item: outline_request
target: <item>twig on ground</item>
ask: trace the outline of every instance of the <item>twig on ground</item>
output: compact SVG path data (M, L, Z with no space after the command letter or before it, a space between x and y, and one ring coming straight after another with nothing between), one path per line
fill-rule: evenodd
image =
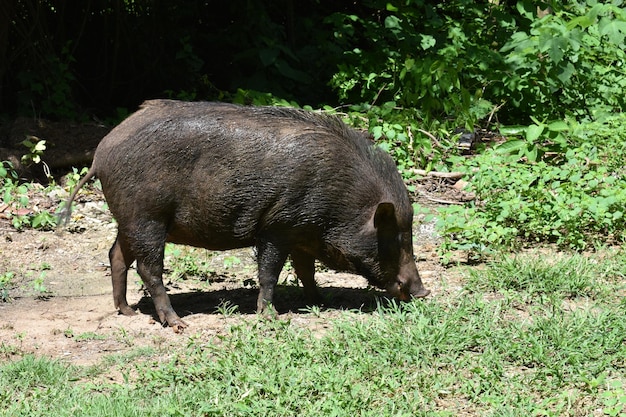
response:
M459 179L465 176L465 173L459 172L446 172L428 171L420 169L412 169L411 172L421 176L430 177L444 178L451 179Z

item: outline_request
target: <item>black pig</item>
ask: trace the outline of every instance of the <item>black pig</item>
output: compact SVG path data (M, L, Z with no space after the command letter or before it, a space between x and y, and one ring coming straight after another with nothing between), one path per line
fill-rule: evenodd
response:
M423 285L414 261L412 241L413 211L406 188L392 159L362 134L348 127L337 118L289 108L249 107L217 103L154 100L145 102L142 107L108 134L99 144L90 170L73 192L66 205L67 215L77 191L95 174L99 179L110 210L118 223L118 236L109 253L115 306L125 315L135 314L126 301L127 270L133 261L137 259L137 270L152 297L160 320L179 332L187 326L173 309L162 281L165 242L171 242L218 250L225 250L253 246L257 247L259 292L257 307L261 313L271 301L280 271L289 255L308 301L319 301L314 276L314 260L318 259L330 268L359 274L401 300L429 295Z

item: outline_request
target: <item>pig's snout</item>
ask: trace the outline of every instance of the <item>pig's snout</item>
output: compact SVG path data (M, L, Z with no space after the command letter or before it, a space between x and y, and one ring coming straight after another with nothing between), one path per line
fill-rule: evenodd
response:
M411 292L411 297L416 298L423 298L427 296L432 292L421 285L417 291Z
M425 288L422 283L420 278L418 277L416 282L409 283L404 280L400 278L396 281L390 284L386 289L389 294L398 299L402 301L408 301L414 298L423 298L429 295L431 291Z

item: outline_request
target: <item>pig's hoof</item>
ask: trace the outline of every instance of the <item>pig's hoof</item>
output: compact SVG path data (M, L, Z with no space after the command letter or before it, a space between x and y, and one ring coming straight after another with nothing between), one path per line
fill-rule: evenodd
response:
M173 321L173 323L168 323L175 333L183 333L184 329L188 327L188 326L183 320L179 319Z
M127 306L123 306L119 307L119 309L120 313L126 316L133 316L137 314L130 306L126 305Z
M269 303L260 308L257 308L257 314L261 315L264 318L269 319L273 319L277 317L278 313L274 307L273 304Z

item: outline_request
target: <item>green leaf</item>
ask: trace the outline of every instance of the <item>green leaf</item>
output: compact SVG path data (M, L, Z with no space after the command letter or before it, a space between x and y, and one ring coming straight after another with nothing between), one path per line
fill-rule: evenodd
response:
M575 68L572 63L568 62L564 67L561 67L561 69L557 75L559 79L563 84L567 84L570 80L572 76L575 72Z
M33 151L38 152L43 152L46 148L46 142L45 140L41 140L36 143L33 149Z
M516 136L521 135L525 133L527 129L527 126L518 125L514 125L512 126L504 126L499 129L500 133L504 136Z
M436 42L436 40L433 36L429 35L421 35L421 38L420 45L424 51L431 48L435 46Z
M259 50L259 57L264 67L268 67L272 65L276 60L279 54L279 50L274 48L267 48Z
M397 7L390 3L387 3L386 5L386 9L387 11L396 12L399 10Z
M618 45L624 43L624 39L626 36L626 22L624 21L614 20L607 17L603 17L599 24L600 35L606 35L613 44Z
M525 154L527 158L530 162L536 162L538 157L538 147L536 146L532 146L528 148L527 148L525 152Z
M374 126L372 129L372 133L374 137L376 140L382 137L383 131L382 126Z
M517 1L516 6L517 9L520 14L528 19L533 20L536 9L535 3L528 0L524 0L522 1Z
M569 127L567 123L563 121L555 121L548 124L548 130L552 131L553 132L559 132L568 131Z
M527 144L524 140L518 139L510 140L498 146L495 150L499 153L512 153L520 150L526 148Z
M550 39L547 43L549 46L548 52L550 57L554 62L555 64L559 64L562 59L564 55L564 52L567 48L568 44L567 40L562 37L555 37Z
M385 26L385 28L395 30L393 29L397 30L401 29L400 23L400 19L396 16L392 15L386 17L384 22Z
M566 27L568 31L573 29L577 26L579 26L584 29L592 25L594 21L590 16L579 16L569 21L566 25Z
M526 140L530 142L533 142L539 138L543 132L545 127L546 126L542 124L540 125L532 125L528 126L528 128L526 132Z

